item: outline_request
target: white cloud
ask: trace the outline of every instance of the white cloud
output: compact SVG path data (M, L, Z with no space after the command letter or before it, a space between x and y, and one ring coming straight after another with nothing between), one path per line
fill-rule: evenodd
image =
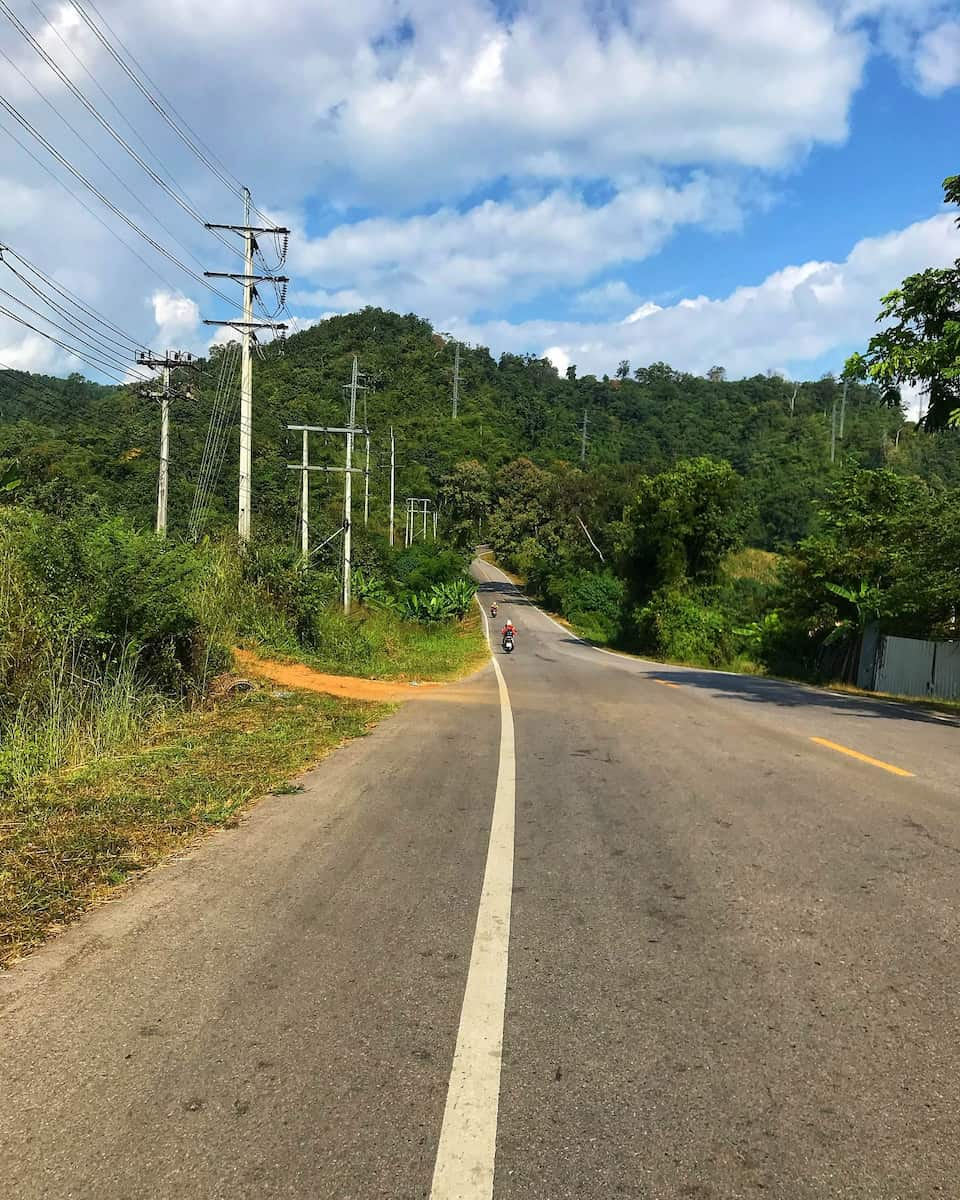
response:
M631 324L645 319L656 313L663 311L661 306L648 300L640 305L626 316L623 320L623 324Z
M407 0L357 0L337 5L291 0L263 21L251 21L245 0L210 0L198 22L193 5L103 0L99 10L234 171L287 207L316 192L335 205L350 201L387 206L462 194L493 179L615 177L625 183L651 162L778 167L816 142L836 143L845 137L848 105L861 77L866 48L858 32L840 28L835 15L817 0L651 0L620 9L578 0L526 0L508 22L488 0ZM131 88L68 4L49 6L58 30L100 82L125 102ZM156 117L146 111L135 120L193 184L202 176ZM24 45L17 61L72 117L76 106ZM35 17L24 17L52 52L102 104L56 36ZM49 117L19 78L0 68L0 87Z
M949 21L928 32L919 40L916 62L916 67L922 89L926 92L935 95L960 84L960 21Z
M549 360L562 376L570 365L570 360L567 351L561 347L549 347L542 352L542 357Z
M762 170L794 165L812 145L843 142L850 102L860 83L871 36L882 24L889 52L899 36L926 90L949 86L949 44L932 31L947 28L952 0L648 0L631 4L535 0L504 7L487 0L361 0L327 5L295 0L271 10L269 21L251 21L246 0L208 0L198 21L195 6L163 0L99 0L99 11L228 167L300 233L292 242L294 284L325 311L373 302L423 311L448 326L554 289L584 287L579 311L599 317L640 309L642 298L590 285L592 278L654 253L683 225L730 228L740 217L735 181L748 169L753 196L763 192ZM5 238L138 337L201 344L198 316L227 316L221 304L86 197L87 203L151 265L145 266L63 192L18 147L4 141L0 194ZM140 224L194 270L238 267L110 142L11 28L4 46L56 110L76 126L167 228L154 223L15 72L0 62L0 89ZM116 116L59 38L63 38L209 220L239 220L239 199L203 168L137 94L66 2L47 0L54 32L25 4L21 17L111 120ZM3 325L0 336L11 354L33 352L29 338ZM350 204L377 215L348 226L343 215ZM605 182L609 199L597 204L585 183ZM306 212L325 236L306 238ZM76 366L51 350L50 365ZM506 199L477 203L490 189Z
M649 303L616 324L536 321L513 325L503 321L456 329L458 335L496 348L538 353L548 346L551 359L562 355L581 372L610 373L623 357L637 365L663 360L676 367L701 374L718 362L727 368L730 377L753 374L775 366L801 376L806 365L835 353L838 367L850 349L864 345L873 330L880 297L906 275L928 266L947 266L960 256L960 234L951 216L939 215L890 234L857 242L844 262L813 262L783 268L755 286L741 287L721 299L698 297L664 307Z
M57 348L45 339L33 333L18 337L10 322L3 325L5 336L10 338L9 342L0 341L0 369L6 367L40 373L50 373L63 363L77 360L68 360L62 355L58 355Z
M158 346L175 348L179 348L186 342L193 344L197 339L200 329L201 316L197 303L190 298L157 290L151 297L157 332L155 340Z
M696 223L715 229L735 227L740 217L731 187L701 175L678 187L657 180L619 192L603 205L592 206L572 191L554 191L530 203L488 201L462 212L447 208L428 216L406 219L376 218L337 227L324 238L296 240L293 255L294 269L323 285L319 292L299 291L293 296L296 303L343 308L373 303L395 308L467 316L485 308L535 296L549 288L574 286L612 264L641 260L660 248L677 227ZM607 303L618 294L608 286L605 295Z
M908 81L928 95L938 95L949 88L960 84L960 25L957 20L957 0L836 0L841 22L848 27L858 26L868 31L878 49L898 62Z

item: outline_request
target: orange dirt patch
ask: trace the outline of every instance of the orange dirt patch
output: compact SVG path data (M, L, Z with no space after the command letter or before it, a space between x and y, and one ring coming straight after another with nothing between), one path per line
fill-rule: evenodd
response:
M266 679L281 686L336 695L343 698L392 703L413 699L431 692L444 685L427 682L417 684L379 681L354 677L325 674L300 663L285 663L262 659L250 650L234 649L236 663L250 675Z

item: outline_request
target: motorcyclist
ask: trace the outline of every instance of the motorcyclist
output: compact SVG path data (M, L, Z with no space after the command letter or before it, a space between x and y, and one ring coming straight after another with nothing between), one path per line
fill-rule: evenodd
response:
M495 601L490 608L490 612L491 618L495 619L497 615L498 607Z
M511 620L508 619L505 624L501 632L502 644L508 636L515 639L516 637L517 631Z

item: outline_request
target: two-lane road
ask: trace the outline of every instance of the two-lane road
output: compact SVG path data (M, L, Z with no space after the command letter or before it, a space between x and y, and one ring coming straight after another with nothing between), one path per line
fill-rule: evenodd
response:
M236 833L220 835L80 924L0 980L0 1172L6 1193L18 1198L430 1197L434 1200L737 1198L901 1200L960 1195L960 1058L957 1009L960 870L957 722L915 710L760 679L655 665L590 649L525 601L494 568L479 563L485 603L495 596L520 629L517 651L473 679L408 707L309 775L304 794L264 801Z

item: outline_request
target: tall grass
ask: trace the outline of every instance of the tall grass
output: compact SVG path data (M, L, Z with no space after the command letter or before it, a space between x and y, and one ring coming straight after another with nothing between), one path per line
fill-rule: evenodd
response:
M48 648L46 669L39 675L29 693L23 696L0 725L0 788L18 793L34 778L66 767L76 767L119 750L156 726L170 712L174 702L159 692L145 687L136 670L136 653L126 648L116 660L96 665L72 648L57 653Z

